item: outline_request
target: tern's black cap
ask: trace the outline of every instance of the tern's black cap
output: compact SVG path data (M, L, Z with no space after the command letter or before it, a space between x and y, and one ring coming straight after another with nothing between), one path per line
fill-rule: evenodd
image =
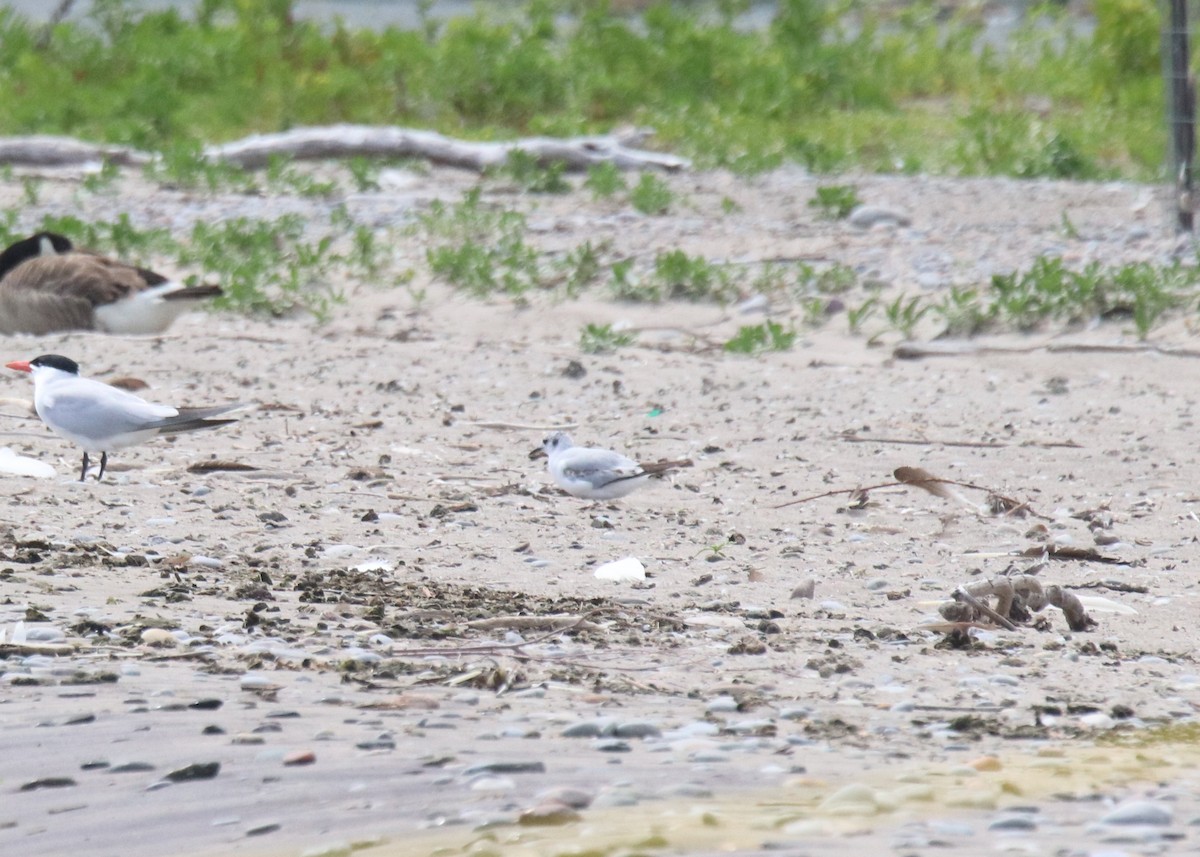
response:
M72 374L79 375L79 365L74 361L64 356L53 354L40 356L30 361L30 365L36 367L41 367L43 366L53 368Z

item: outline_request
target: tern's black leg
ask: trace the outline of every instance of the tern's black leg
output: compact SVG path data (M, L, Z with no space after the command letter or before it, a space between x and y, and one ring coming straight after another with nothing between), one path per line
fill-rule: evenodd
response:
M86 451L83 454L81 474L79 481L83 482L86 478L86 474L89 466L89 457Z
M103 451L101 457L101 461L99 473L97 477L97 481L101 480L104 474L107 463L107 452Z

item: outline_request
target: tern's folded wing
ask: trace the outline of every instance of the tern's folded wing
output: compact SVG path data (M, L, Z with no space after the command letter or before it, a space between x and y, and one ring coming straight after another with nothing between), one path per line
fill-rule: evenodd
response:
M607 450L584 448L573 448L564 453L561 468L564 475L572 478L585 479L597 484L603 484L616 479L627 478L640 472L639 464L618 453Z

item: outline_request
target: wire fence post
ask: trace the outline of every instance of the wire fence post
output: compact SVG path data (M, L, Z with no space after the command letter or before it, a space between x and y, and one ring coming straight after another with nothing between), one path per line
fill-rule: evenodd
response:
M1192 232L1194 223L1193 172L1195 149L1195 80L1190 71L1190 48L1188 10L1188 0L1166 0L1167 8L1163 32L1163 60L1170 157L1175 194L1174 205L1177 232Z

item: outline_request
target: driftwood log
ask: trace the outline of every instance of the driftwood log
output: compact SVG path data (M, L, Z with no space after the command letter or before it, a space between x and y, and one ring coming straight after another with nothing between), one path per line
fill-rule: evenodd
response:
M560 162L567 170L582 171L595 164L609 162L623 169L655 169L672 172L690 168L690 161L682 157L638 148L650 134L644 129L620 134L566 138L533 137L501 142L479 142L459 140L431 131L380 126L337 125L302 128L274 134L253 135L236 141L205 147L204 154L210 159L250 169L266 166L273 156L296 160L333 159L356 157L381 158L416 158L480 172L502 165L513 151L522 151L544 165ZM155 155L123 146L93 144L67 137L38 135L0 139L0 163L24 166L71 166L106 160L119 165L142 165L156 160Z
M68 137L47 135L0 138L0 163L22 166L70 166L107 161L121 166L144 165L153 159L151 155L128 147L114 145L94 144Z
M975 582L958 588L953 595L953 601L944 603L938 610L948 622L971 623L989 620L1009 630L1016 630L1016 623L1028 622L1031 613L1039 612L1049 605L1061 609L1071 631L1086 631L1097 624L1087 613L1082 603L1075 594L1057 585L1044 585L1030 574L1020 574L1009 577L1002 576ZM982 599L995 598L995 605L988 605Z

